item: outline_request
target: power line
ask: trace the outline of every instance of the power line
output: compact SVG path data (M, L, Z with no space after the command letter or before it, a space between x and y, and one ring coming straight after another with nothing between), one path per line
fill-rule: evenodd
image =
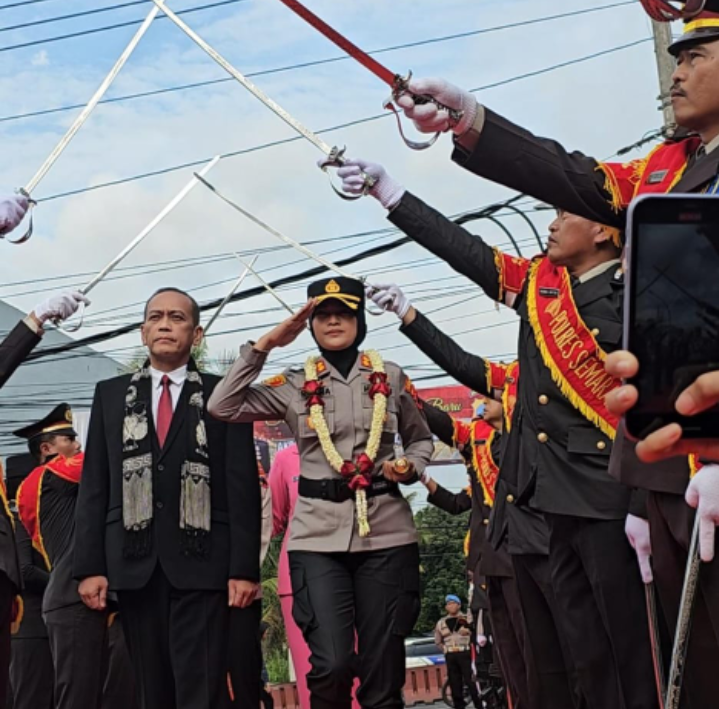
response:
M632 4L631 0L613 4L580 10L502 25L409 42L369 51L368 54L375 55L466 38L498 31L551 21ZM181 91L207 87L234 81L230 76L220 78L196 82L104 99L99 104L110 104ZM249 78L268 75L350 60L349 55L340 55L334 57L267 69L245 74ZM0 123L64 112L84 108L84 103L63 106L0 117Z
M0 53L51 43L74 38L82 37L102 32L128 27L139 26L143 20L133 20L114 24L98 28L83 30L38 40L34 40L12 45L8 45L0 48ZM180 15L193 13L227 5L248 1L246 0L220 0L220 1L207 5L190 8L181 11L177 11L175 14ZM155 21L167 18L164 14L158 16Z
M137 181L199 166L208 162L211 158L205 157L200 159L127 177L55 194L39 199L39 202L51 201ZM631 48L652 40L649 38L644 38L557 64L469 90L473 93L509 84L524 79L534 77ZM230 158L257 152L270 148L282 146L302 140L303 136L294 136L277 140L222 154L222 158ZM382 113L314 131L316 135L322 135L391 117L390 113Z
M49 1L47 0L22 0L22 1L0 6L0 11L14 8L27 6Z

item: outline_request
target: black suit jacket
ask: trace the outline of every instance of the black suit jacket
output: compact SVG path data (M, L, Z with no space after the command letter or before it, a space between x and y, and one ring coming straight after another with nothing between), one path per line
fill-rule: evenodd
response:
M260 487L251 425L222 423L205 413L211 472L211 533L210 550L206 560L183 555L180 549L180 468L187 456L188 394L186 386L182 388L164 448L160 451L154 429L150 431L153 444L153 535L151 552L143 559L128 559L123 556L124 532L122 520L122 433L125 395L130 381L130 374L98 383L92 408L84 467L77 506L74 575L79 579L99 575L108 577L112 591L135 590L146 586L158 562L173 587L185 590L223 590L231 578L259 581L260 529ZM220 378L214 375L202 374L205 403Z
M629 509L631 490L618 482L607 473L612 442L581 414L562 393L544 363L529 322L525 287L512 304L520 318L518 350L520 374L517 398L509 440L503 453L502 478L510 490L505 500L514 505L523 505L537 511L598 519L622 519ZM493 249L407 192L390 214L390 220L412 238L482 287L488 296L496 301L499 297L499 275ZM597 330L597 340L606 353L619 348L622 332L623 281L616 266L583 283L573 285L573 297L582 318L589 328ZM537 437L543 433L549 438L541 443Z
M0 344L0 388L4 385L40 340L40 336L31 330L22 320L15 327ZM17 554L12 523L7 516L4 505L0 505L0 571L6 574L17 590L22 589L22 579Z
M475 149L469 153L458 145L452 155L455 161L473 173L532 196L544 202L592 220L624 228L626 214L622 209L618 212L610 205L610 196L605 189L605 175L597 169L598 163L596 159L576 151L570 152L556 141L540 137L487 109L485 124ZM635 454L635 444L626 438L620 427L612 456L610 473L626 485L643 489L683 495L689 478L689 468L685 458L677 458L650 465L642 463ZM672 188L672 193L693 193L702 191L719 173L719 149L690 162L681 179ZM634 496L632 512L639 514L642 508Z

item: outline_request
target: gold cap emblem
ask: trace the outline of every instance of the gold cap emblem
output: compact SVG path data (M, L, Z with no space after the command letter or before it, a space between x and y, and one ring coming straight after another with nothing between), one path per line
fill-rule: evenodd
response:
M340 293L341 289L338 283L333 279L326 285L325 290L326 293Z
M72 411L71 409L67 409L65 413L65 418L68 423L72 423L73 421L73 416Z

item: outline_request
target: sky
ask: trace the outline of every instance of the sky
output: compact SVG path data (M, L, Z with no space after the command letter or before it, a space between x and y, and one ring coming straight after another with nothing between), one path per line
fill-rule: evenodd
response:
M0 242L0 298L26 311L57 290L83 285L137 235L189 180L195 167L170 169L188 163L202 164L216 154L241 153L222 160L207 177L225 194L276 229L335 260L396 238L381 206L370 197L351 203L338 199L315 164L321 153L302 139L262 146L294 138L294 132L233 80L100 105L33 194L38 200L33 238L22 247ZM366 50L387 49L376 57L397 73L443 77L475 93L481 102L528 129L604 159L661 125L656 75L649 20L638 2L571 0L362 0L307 0L311 9ZM0 141L3 167L0 190L9 192L28 182L80 110L52 110L86 103L136 30L135 25L81 35L95 28L142 20L152 3L67 0L4 1L0 8ZM182 16L197 32L290 113L314 131L381 115L387 87L304 23L278 0L232 0ZM261 254L256 267L268 281L315 265L227 207L203 188L197 188L92 294L83 327L72 337L86 336L138 320L146 297L163 285L185 288L201 303L225 296L242 268L236 256ZM354 272L376 283L398 283L417 307L468 350L498 360L511 360L516 349L516 318L510 310L496 308L474 285L418 246L408 245L356 265ZM451 139L446 135L428 151L412 152L402 143L389 116L323 134L331 145L346 146L348 155L380 162L395 179L443 213L455 216L513 196L512 192L475 177L451 162ZM224 78L224 72L165 17L153 24L106 96L113 98ZM286 315L268 294L229 306L213 327L210 354L218 357L261 335ZM421 386L451 382L437 371L398 330L395 316L369 318L367 343L406 368ZM268 374L303 361L313 346L306 333L292 345L271 355ZM139 333L101 344L98 348L122 362L137 352ZM528 256L539 249L530 231L518 216L502 218ZM492 244L509 249L505 235L492 223L474 222L469 228ZM528 198L521 203L542 235L552 215ZM304 302L306 281L279 291L292 307ZM171 0L174 11L218 3L205 0ZM587 57L633 43L637 45L583 61ZM535 23L531 21L569 13L574 15ZM82 36L47 41L68 33Z
M193 167L65 197L57 195L291 138L294 132L234 81L99 106L35 192L40 204L35 212L35 236L21 247L0 243L0 297L26 311L59 288L82 285L140 231L190 179ZM608 9L501 30L491 28L597 7L595 2L528 0L363 1L311 0L309 7L362 47L372 50L466 33L464 37L385 52L377 57L398 73L411 69L415 76L442 76L470 90L651 37L650 24L637 1ZM2 190L10 191L27 182L80 110L9 120L12 116L87 102L136 29L130 26L50 43L47 38L140 19L150 8L149 1L101 13L16 29L11 27L98 9L97 2L46 0L0 10L0 49L4 70L0 79L0 138L3 149ZM286 248L266 251L281 244L199 187L91 294L92 304L78 338L137 319L143 300L160 285L187 288L201 303L225 295L242 268L234 253L245 256L264 248L256 267L268 279L297 272L313 265L303 256ZM595 156L607 157L659 126L656 73L651 41L631 48L475 93L478 99L519 124ZM322 155L310 144L300 140L223 159L208 176L225 194L280 231L336 259L391 240L388 224L382 207L370 198L348 203L337 198L314 163ZM377 282L395 282L406 288L413 301L467 349L493 358L508 359L515 349L516 325L511 311L499 311L471 284L417 246L409 245L357 265L357 273ZM243 73L265 72L343 55L277 0L242 0L183 16L187 22ZM382 163L397 181L447 215L465 212L511 196L511 192L466 173L450 161L451 141L446 135L430 150L415 153L403 145L390 117L326 133L327 142L347 147L347 153ZM253 81L312 130L326 128L381 114L387 88L355 61L345 60L258 75ZM113 98L224 77L223 71L166 18L155 21L106 96ZM211 352L217 355L259 335L284 316L277 303L267 295L229 306L212 329ZM394 315L371 318L367 346L375 346L419 376L437 371L397 331ZM272 367L303 360L313 343L307 334L273 358ZM521 218L509 215L504 222L531 255L537 248ZM134 333L99 347L121 360L139 344ZM506 247L506 239L495 225L476 222L470 228L491 243ZM280 291L293 307L303 302L306 282ZM532 219L543 234L551 214L532 211ZM207 0L172 1L175 11L200 6Z

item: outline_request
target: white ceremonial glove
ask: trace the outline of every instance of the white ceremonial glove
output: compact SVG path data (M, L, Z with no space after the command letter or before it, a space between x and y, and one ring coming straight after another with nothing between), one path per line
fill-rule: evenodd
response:
M428 487L430 482L432 481L431 475L427 472L426 468L425 470L421 475L419 478L420 482L426 487Z
M43 323L49 320L65 320L75 313L83 302L86 306L91 304L89 299L78 291L73 292L64 292L53 296L36 306L33 311L38 320Z
M368 194L376 199L387 209L394 207L401 199L405 192L405 188L388 175L383 166L360 159L348 159L343 166L338 169L338 175L342 180L342 190L350 194ZM368 189L363 174L375 179L374 185Z
M715 551L715 529L719 522L719 465L712 464L703 467L690 482L686 492L685 498L688 505L696 509L700 521L699 542L701 559L705 562L710 562L714 559Z
M643 584L653 583L653 574L650 561L652 554L649 525L648 521L628 513L625 524L625 533L630 544L635 551Z
M461 136L471 128L476 118L478 107L477 101L472 94L457 87L441 78L413 79L409 84L409 90L414 94L420 96L429 96L448 108L462 112L462 116L456 124L451 121L447 109L440 110L434 103L416 104L411 95L407 94L400 96L397 102L408 118L412 120L416 128L423 133L445 132L451 129L455 135Z
M486 635L477 633L477 643L479 647L483 648L487 645L488 641Z
M26 196L19 194L6 195L0 198L0 234L5 235L13 231L22 221L29 207L29 201Z
M380 308L386 312L394 312L400 320L404 318L412 304L400 288L394 284L377 284L371 286L366 284L365 288L366 296Z

